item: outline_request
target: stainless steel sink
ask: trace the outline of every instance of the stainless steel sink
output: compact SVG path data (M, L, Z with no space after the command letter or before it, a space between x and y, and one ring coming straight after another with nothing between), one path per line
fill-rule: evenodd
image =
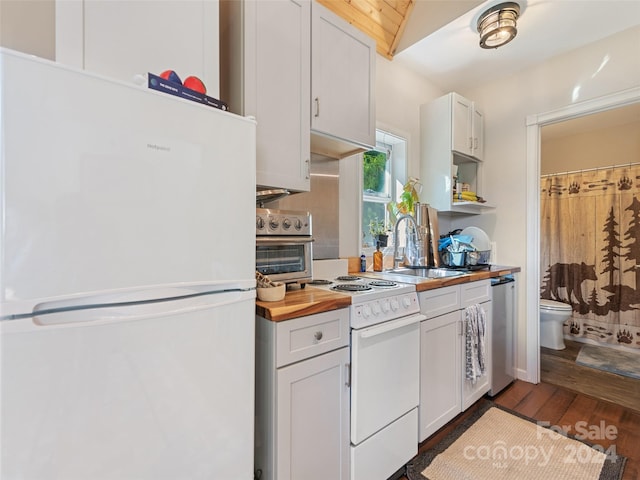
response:
M440 268L430 268L426 267L422 268L406 268L400 268L384 271L387 273L407 275L424 278L433 278L433 279L459 276L467 273L463 271L452 270Z

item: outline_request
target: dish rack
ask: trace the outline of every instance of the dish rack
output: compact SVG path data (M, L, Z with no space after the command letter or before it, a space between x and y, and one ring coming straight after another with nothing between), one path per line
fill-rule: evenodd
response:
M447 250L442 250L440 254L442 265L451 268L465 268L471 266L488 266L491 254L491 250L476 251L469 251L451 252Z

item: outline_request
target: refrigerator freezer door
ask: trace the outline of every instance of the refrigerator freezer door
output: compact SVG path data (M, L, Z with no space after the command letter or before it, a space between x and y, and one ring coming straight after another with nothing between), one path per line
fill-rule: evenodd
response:
M211 283L253 279L255 266L255 122L223 111L132 84L121 83L39 59L0 49L0 104L1 162L0 209L3 213L1 250L0 293L3 315L28 312L37 301L105 291L182 283Z
M254 341L254 301L251 292L212 295L208 306L200 300L192 304L187 301L167 302L164 314L140 307L110 322L108 312L101 321L97 315L85 321L77 315L66 320L64 312L44 326L37 318L0 322L1 377L0 478L56 480L145 479L230 479L249 480L253 479Z

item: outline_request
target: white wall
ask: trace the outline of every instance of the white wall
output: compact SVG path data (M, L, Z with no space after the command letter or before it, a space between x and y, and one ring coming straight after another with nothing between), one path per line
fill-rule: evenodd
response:
M55 0L0 0L0 46L27 53L51 60L55 60Z
M541 175L594 168L628 164L640 162L640 122L630 123L588 131L552 139L544 140L544 127L541 148Z
M407 139L408 147L408 175L416 177L420 176L420 115L419 110L421 104L426 103L446 93L442 91L422 76L377 54L376 73L376 118L378 128L387 129Z
M420 178L420 105L426 103L447 93L432 83L426 78L404 67L377 54L376 73L376 112L377 128L385 130L407 139L407 156L408 160L407 177L413 177ZM440 232L447 232L451 230L451 219L440 216Z
M464 217L454 220L462 226L471 225L479 226L496 242L499 264L520 266L518 309L519 316L518 337L518 367L521 378L527 378L526 324L527 248L540 248L527 243L527 226L526 171L527 167L526 120L528 115L546 112L640 85L640 27L636 27L508 77L458 93L477 102L483 109L485 121L485 190L497 207L494 212L476 216ZM419 105L445 93L425 79L378 56L377 67L377 123L409 133L409 175L419 176Z

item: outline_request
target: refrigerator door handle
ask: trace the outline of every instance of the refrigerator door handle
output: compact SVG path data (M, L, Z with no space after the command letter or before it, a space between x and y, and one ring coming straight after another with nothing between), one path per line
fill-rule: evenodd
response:
M29 318L36 314L55 313L60 311L78 308L84 309L108 306L125 305L163 300L175 300L194 296L205 295L218 292L251 291L255 289L255 279L250 280L223 282L203 282L185 283L163 286L138 287L115 290L108 293L96 292L89 292L85 294L54 298L7 303L3 305L4 314L0 316L0 321Z
M236 291L211 292L186 296L178 298L149 301L80 306L80 307L39 310L35 310L28 322L20 321L6 321L3 328L9 328L12 324L18 329L23 329L27 324L33 328L54 326L113 323L127 322L149 318L169 316L206 309L211 309L225 305L246 301L251 301L255 299L255 290Z

